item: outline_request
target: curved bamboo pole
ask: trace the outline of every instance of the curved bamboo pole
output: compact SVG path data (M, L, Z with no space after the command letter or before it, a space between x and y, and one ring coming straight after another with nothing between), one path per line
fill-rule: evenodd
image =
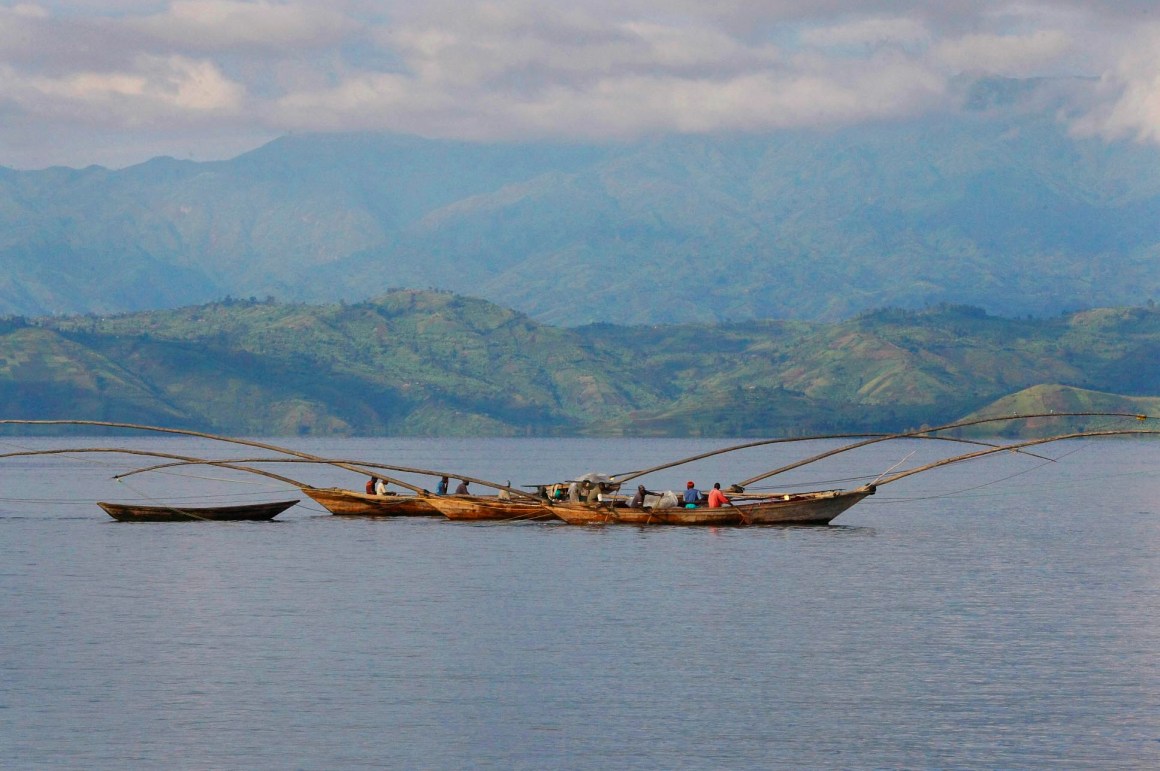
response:
M142 473L151 472L184 465L221 465L227 463L296 463L338 465L345 468L342 464L356 464L371 469L384 469L401 472L435 476L445 476L479 484L491 488L508 491L513 494L539 501L537 496L490 481L465 475L412 467L398 466L357 460L321 458L317 459L301 458L250 458L225 461L192 458L187 460L179 459L175 462L140 468L113 476L114 480ZM313 484L296 484L300 487L314 488Z
M783 443L790 443L831 439L862 438L898 438L899 434L869 433L845 433L841 434L828 434L758 440L709 451L668 463L637 471L627 472L628 476L614 473L613 478L622 484L647 474L686 464L713 456L755 447ZM951 437L929 436L917 436L919 438L992 446L996 445L983 441ZM1051 460L1050 458L1035 456L1045 460Z
M120 448L70 448L66 449L20 451L0 454L0 459L25 456L84 453L123 454L174 459L183 464L195 464L206 463L263 476L301 488L307 486L296 480L273 473L250 467L234 464L249 462L286 462L281 459L255 459L231 461L212 461L195 457L168 453ZM119 479L122 475L115 475L112 479Z
M943 459L881 478L875 482L874 487L894 482L912 475L944 466L1000 452L1017 450L1023 447L1039 445L1068 439L1118 435L1138 435L1143 434L1160 435L1160 431L1136 429L1113 430L1080 432L1031 440L1007 446L983 450Z
M1066 413L1052 412L973 419L924 429L881 436L854 443L806 458L732 485L731 490L735 492L742 492L746 486L787 471L801 467L838 454L879 442L896 439L921 437L930 433L988 423L1046 417L1052 418L1063 417L1129 417L1140 421L1147 420L1149 416L1137 413L1095 412L1080 412ZM1009 449L1010 445L996 449Z
M326 462L324 458L271 444L249 440L184 429L179 429L120 422L68 419L44 420L12 419L0 419L0 425L81 425L131 429L197 437L269 450L301 458ZM390 478L380 473L374 474L356 465L335 463L334 465L361 475L370 476L380 476L386 481L411 490L418 494L430 494L427 490L398 479Z

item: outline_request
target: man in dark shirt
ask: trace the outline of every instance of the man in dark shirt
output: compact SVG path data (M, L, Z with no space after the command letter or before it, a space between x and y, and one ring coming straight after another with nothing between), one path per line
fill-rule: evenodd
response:
M657 496L661 494L652 491L648 491L643 485L638 485L636 493L631 500L629 504L630 508L641 508L644 506L645 496L650 495Z

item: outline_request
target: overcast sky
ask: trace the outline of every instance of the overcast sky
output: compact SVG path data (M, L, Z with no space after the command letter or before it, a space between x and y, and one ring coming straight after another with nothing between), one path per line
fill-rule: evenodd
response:
M0 165L22 168L100 164L119 168L158 155L205 160L230 157L290 132L384 130L463 139L619 139L664 132L762 131L886 120L949 109L955 75L977 71L1011 77L1080 75L1097 78L1085 101L1066 114L1076 132L1160 143L1160 4L1153 0L712 0L586 0L546 1L364 0L84 0L25 2L0 1Z

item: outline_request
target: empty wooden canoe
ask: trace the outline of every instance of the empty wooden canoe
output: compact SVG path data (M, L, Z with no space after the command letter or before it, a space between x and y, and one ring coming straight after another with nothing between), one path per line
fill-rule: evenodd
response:
M209 507L192 507L183 505L163 506L149 506L103 502L97 504L111 516L120 521L153 522L197 521L251 521L270 520L283 511L297 504L299 500L289 500L267 503Z

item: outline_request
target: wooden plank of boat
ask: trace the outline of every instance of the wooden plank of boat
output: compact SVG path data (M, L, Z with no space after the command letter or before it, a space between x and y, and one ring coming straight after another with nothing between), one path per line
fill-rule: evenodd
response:
M431 505L449 519L474 521L489 520L534 520L555 518L552 511L537 500L509 500L501 499L496 496L451 495L449 496L435 496L427 500Z
M569 524L578 525L598 525L618 523L618 519L614 517L611 509L605 506L577 503L554 502L548 507L551 514Z
M374 495L338 488L321 488L303 487L301 491L335 515L354 516L439 516L440 512L430 504L428 497L415 495Z
M270 520L283 511L298 503L298 499L265 503L210 507L170 506L149 506L103 502L97 504L111 516L120 521L147 522L202 521L253 521Z
M580 502L555 502L550 505L551 512L558 518L569 524L581 525L626 524L637 525L662 524L653 515L653 509L639 508L631 508L624 504L623 499L610 506L608 503L593 504Z
M665 509L633 508L621 505L613 506L569 502L552 504L550 511L568 524L582 525L622 524L627 525L732 525L743 524L743 518L738 511L726 508L709 509L703 506L692 509L674 507Z
M742 516L736 508L732 507L709 508L702 506L692 508L673 508L649 510L649 524L687 526L722 526L743 524Z

